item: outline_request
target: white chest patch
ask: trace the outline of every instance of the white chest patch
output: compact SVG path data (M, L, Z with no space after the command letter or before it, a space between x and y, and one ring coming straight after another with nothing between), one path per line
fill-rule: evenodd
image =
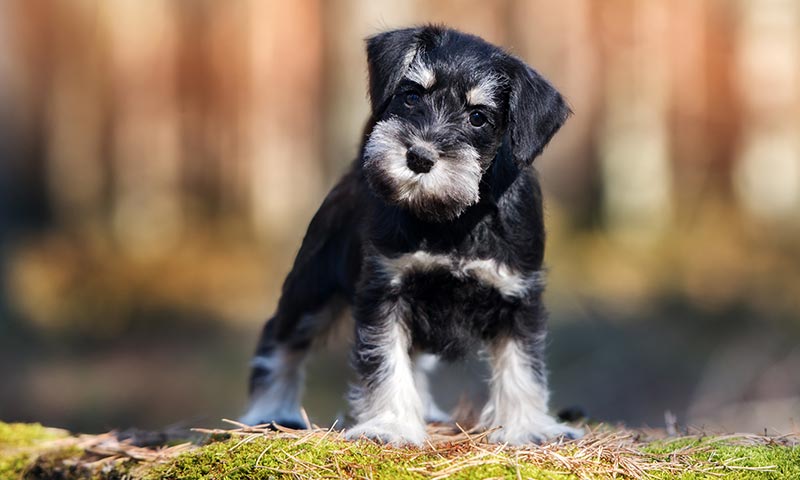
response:
M417 251L392 258L382 257L381 262L384 269L390 276L392 286L400 286L407 274L443 269L448 271L456 278L471 278L485 285L492 287L505 297L516 298L523 296L534 288L542 288L545 282L544 273L540 271L524 274L513 269L507 265L492 259L470 259L421 251Z

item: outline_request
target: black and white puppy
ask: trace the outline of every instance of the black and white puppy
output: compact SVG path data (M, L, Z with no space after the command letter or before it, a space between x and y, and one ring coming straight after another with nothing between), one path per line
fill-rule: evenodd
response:
M355 321L355 343L352 358L359 380L350 397L357 424L347 432L350 439L363 436L395 444L421 444L426 438L425 421L444 418L428 393L426 374L435 358L456 359L471 350L485 350L491 362L490 398L481 415L482 427L498 427L489 440L517 444L542 441L559 436L579 437L581 431L562 424L549 415L544 353L547 315L542 304L544 235L541 192L531 164L571 113L563 98L542 76L515 57L477 37L436 25L380 33L367 41L371 111L358 160L331 191L312 220L293 267L285 281L276 314L265 325L253 362L250 384L251 404L242 421L249 424L273 422L288 426L303 427L300 406L304 360L314 339L328 331L335 319L331 305L351 304Z

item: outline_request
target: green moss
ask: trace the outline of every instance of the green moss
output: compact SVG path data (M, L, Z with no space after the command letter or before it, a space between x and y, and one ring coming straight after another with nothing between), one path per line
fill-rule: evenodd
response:
M73 447L55 450L47 446L48 442L69 436L66 431L56 429L46 428L38 424L0 423L0 480L19 478L39 462L49 462L75 455L81 452ZM37 478L32 473L30 478Z
M336 440L312 440L300 443L295 440L258 438L238 446L236 440L214 443L180 456L169 463L150 469L144 477L150 480L161 478L188 478L265 479L297 476L305 478L373 478L414 479L428 478L448 473L448 478L462 479L501 478L561 479L570 480L580 478L568 472L560 471L557 465L544 469L514 458L513 452L489 456L473 451L441 457L437 454L420 451L386 448L367 442L350 443ZM643 448L643 453L652 455L651 461L656 464L678 460L687 467L685 473L668 469L650 472L654 478L676 478L691 480L707 478L754 479L800 479L800 449L783 446L747 446L684 438L680 441L655 443ZM609 478L603 475L581 472L581 478ZM482 455L479 462L472 462Z
M32 458L31 454L22 453L5 455L0 452L0 479L4 480L9 479L18 478L25 469L27 465L31 462Z
M643 448L643 451L663 455L667 458L675 454L688 453L702 471L686 472L678 475L656 474L656 478L675 478L686 480L717 478L722 475L726 479L739 480L762 479L800 479L800 448L780 445L742 445L733 444L711 438L704 439L683 439L667 443L660 442L651 444Z
M370 442L351 443L337 440L311 440L300 444L295 440L259 438L238 446L235 440L211 444L197 450L183 454L168 464L156 467L144 476L149 480L164 478L188 479L223 478L234 480L282 478L294 475L304 478L388 478L404 480L428 478L438 473L453 472L448 478L463 479L501 478L564 479L573 479L578 477L540 469L529 464L519 463L511 455L501 454L492 457L490 461L483 457L480 465L470 465L478 454L468 453L460 455L456 458L444 458L436 454L421 451L385 448Z
M99 471L94 463L100 457L85 453L70 442L48 442L66 436L66 432L47 429L37 425L12 425L0 423L0 480L22 478L60 478L163 479L227 479L232 480L294 478L388 478L404 480L440 477L460 479L505 478L530 478L536 480L566 480L610 478L616 460L589 459L579 472L567 472L564 465L551 458L552 464L534 465L510 449L497 454L465 446L439 452L385 447L369 442L348 442L334 438L314 436L303 439L255 437L244 443L239 437L224 439L216 438L206 445L189 451L161 464L120 460L109 462ZM679 440L654 442L639 448L644 460L651 478L692 480L718 478L739 480L760 479L800 479L800 447L765 444L761 440L751 445L745 440L728 440L685 438ZM587 458L577 446L567 444L557 451L561 457Z
M15 448L23 447L33 445L44 441L51 440L68 436L66 431L44 427L39 424L6 423L0 422L0 451Z

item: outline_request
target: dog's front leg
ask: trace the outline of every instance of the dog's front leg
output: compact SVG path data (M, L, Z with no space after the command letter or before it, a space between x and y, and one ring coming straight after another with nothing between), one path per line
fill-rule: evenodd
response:
M361 305L356 307L356 340L354 348L353 362L360 381L350 396L357 425L347 431L347 438L354 439L364 437L390 444L422 444L426 437L422 400L416 388L413 363L410 355L411 340L406 321L408 312L403 301L397 300L379 302L374 305Z
M509 335L495 339L489 347L492 375L490 383L490 398L481 415L481 425L485 428L499 428L489 435L489 440L495 443L508 443L514 445L530 443L540 443L556 437L579 438L584 433L580 430L557 422L548 412L548 392L543 356L544 334L527 337Z

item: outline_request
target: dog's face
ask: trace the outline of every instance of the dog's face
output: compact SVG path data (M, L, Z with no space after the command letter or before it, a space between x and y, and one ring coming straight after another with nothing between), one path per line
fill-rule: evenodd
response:
M383 33L369 39L367 45L372 113L375 124L368 137L363 154L363 168L372 190L389 203L408 209L420 218L430 221L453 220L480 199L482 179L493 162L502 160L501 146L518 171L528 166L571 113L560 94L537 73L516 58L474 36L438 27L421 27Z

